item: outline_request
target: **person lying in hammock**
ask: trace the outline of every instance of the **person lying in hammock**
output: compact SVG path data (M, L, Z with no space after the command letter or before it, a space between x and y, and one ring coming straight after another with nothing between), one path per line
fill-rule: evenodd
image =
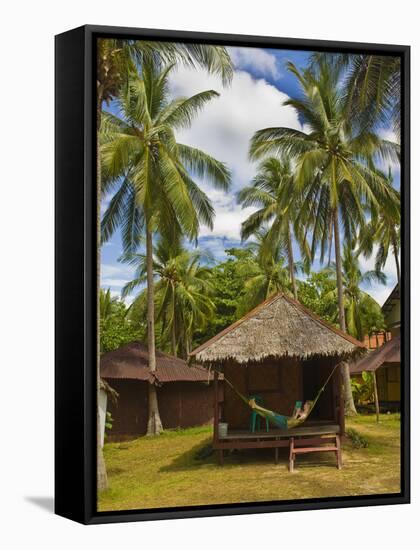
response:
M298 420L302 421L306 419L310 412L312 407L312 401L306 401L303 406L304 407L296 407L293 414L292 418Z
M302 407L296 407L293 412L292 416L288 417L269 410L257 404L254 399L249 399L248 402L249 406L259 414L264 417L265 417L280 428L292 428L297 426L304 422L311 412L314 402L312 401L306 401Z

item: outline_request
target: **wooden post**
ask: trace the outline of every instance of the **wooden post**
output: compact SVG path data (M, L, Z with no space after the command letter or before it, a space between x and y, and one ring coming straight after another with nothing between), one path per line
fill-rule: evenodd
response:
M341 370L339 367L336 372L338 391L338 423L340 427L340 435L344 437L345 431L345 417L344 396L343 379Z
M289 440L289 471L292 472L294 471L294 439L292 436Z
M218 441L218 433L219 413L219 397L218 392L219 394L218 385L218 372L214 370L214 423L213 442L215 445Z
M342 468L342 457L341 442L341 438L339 434L337 434L336 437L336 452L337 468L340 469Z
M379 403L377 386L376 373L375 371L372 371L373 376L374 392L375 405L376 417L376 422L379 423L379 411L380 413L379 407Z

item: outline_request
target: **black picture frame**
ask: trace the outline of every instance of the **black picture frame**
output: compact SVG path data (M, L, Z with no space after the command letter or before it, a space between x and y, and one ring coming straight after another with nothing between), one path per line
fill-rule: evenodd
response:
M409 503L410 497L410 196L410 46L299 39L99 26L88 25L57 35L55 39L55 114L56 118L55 181L55 471L55 513L65 517L86 524L210 516ZM403 227L401 253L402 278L401 297L403 325L401 427L401 493L395 494L226 505L198 506L115 512L97 512L96 507L96 291L96 255L95 146L95 47L96 37L117 37L123 38L177 41L254 47L265 47L399 56L401 60L402 96L402 139L401 178Z

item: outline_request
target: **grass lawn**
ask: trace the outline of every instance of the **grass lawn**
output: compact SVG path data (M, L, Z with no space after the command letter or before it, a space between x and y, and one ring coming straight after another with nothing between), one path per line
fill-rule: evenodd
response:
M400 419L398 414L382 415L377 425L374 416L360 416L347 421L347 428L352 428L369 443L366 448L355 448L350 439L345 439L343 451L344 468L340 471L335 468L335 453L315 453L297 457L294 474L288 472L288 449L279 449L279 465L274 465L274 450L246 450L226 455L224 467L218 466L215 454L197 460L197 452L211 442L212 427L205 427L168 431L155 438L142 437L130 442L106 444L104 449L110 488L100 494L98 508L102 511L193 505L214 504L376 494L396 493L400 491Z

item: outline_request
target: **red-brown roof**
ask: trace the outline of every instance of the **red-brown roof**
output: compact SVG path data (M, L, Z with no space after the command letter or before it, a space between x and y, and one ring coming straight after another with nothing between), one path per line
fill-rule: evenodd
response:
M209 379L209 371L203 367L195 365L189 366L186 361L157 350L156 351L156 370L153 374L149 372L148 363L148 350L146 344L139 342L133 342L120 347L116 350L106 353L101 356L100 365L101 377L105 379L129 379L155 382L159 384L163 383L180 381L197 382L207 382Z
M359 374L365 371L374 371L385 364L394 363L401 363L400 349L401 347L400 336L396 336L355 363L350 366L350 374Z

